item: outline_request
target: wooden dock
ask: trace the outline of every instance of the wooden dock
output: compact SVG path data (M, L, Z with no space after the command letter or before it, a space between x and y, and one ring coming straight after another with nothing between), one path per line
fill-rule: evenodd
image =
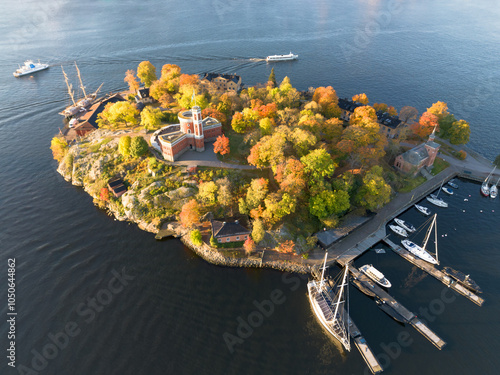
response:
M385 237L384 241L394 252L437 279L447 286L470 300L481 307L485 300L460 284L444 273L433 266L429 263L414 256L405 249L386 238Z
M442 339L417 318L415 314L403 306L384 290L362 273L355 267L353 265L349 265L349 270L354 277L362 283L365 287L369 289L382 301L393 309L411 325L434 345L441 350L447 343Z
M383 369L365 339L362 335L358 328L352 320L348 314L349 327L350 333L357 348L366 363L372 374L377 374L383 372Z

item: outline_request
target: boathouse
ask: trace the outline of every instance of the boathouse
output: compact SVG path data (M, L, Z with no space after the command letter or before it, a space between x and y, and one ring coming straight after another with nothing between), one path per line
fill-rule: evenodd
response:
M211 220L212 234L215 240L220 243L236 242L240 241L244 241L249 238L251 231L240 224L239 220L231 221L227 221Z

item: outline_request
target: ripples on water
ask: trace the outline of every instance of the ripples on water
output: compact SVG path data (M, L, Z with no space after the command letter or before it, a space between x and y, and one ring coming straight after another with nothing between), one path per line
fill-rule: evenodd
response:
M495 67L499 58L495 25L486 23L490 33L480 33L473 28L458 32L455 20L429 15L426 2L408 4L412 12L403 12L347 62L341 44L351 43L356 33L385 3L359 1L342 5L322 1L306 6L300 1L230 5L220 20L211 2L203 4L197 13L184 5L178 4L119 2L112 1L89 4L63 2L58 14L36 25L39 32L15 49L6 41L0 48L6 58L0 65L2 84L0 115L0 263L13 256L17 258L18 364L30 365L32 349L40 351L49 342L48 334L60 332L68 322L76 322L81 331L41 374L219 374L223 373L358 374L365 370L356 349L348 354L340 352L316 322L306 298L306 280L285 281L281 272L219 268L205 263L176 240L159 242L133 225L117 222L92 205L92 201L82 189L69 185L56 172L49 148L50 140L62 122L58 113L69 101L59 65L63 65L75 87L77 80L72 61L77 61L88 91L93 91L104 81L103 93L122 89L124 72L145 59L151 60L160 71L162 63L178 63L185 73L224 72L241 74L246 85L265 81L274 66L278 80L288 75L296 87L303 90L310 86L333 85L341 98L365 91L373 102L386 102L395 106L414 105L421 111L437 100L445 100L473 125L473 146L491 157L498 154L496 120L500 114L491 102L500 92ZM430 326L449 343L441 353L410 328L395 324L369 299L351 287L351 314L376 353L382 353L381 343L392 343L400 331L407 331L415 342L390 364L388 373L424 374L493 373L497 367L499 302L495 287L498 282L498 215L500 203L479 197L477 184L463 181L455 196L449 198L450 208L439 213L440 245L442 263L470 273L485 291L486 304L481 309L459 296ZM394 296L415 313L441 294L442 285L390 252L383 254L367 253L357 263L374 263L392 280ZM283 291L286 300L231 355L221 337L225 332L236 334L238 316L246 319L255 308L253 303L268 299L274 288ZM76 310L106 288L114 270L124 269L135 277L89 324ZM51 69L23 79L12 79L11 73L26 57L50 61ZM14 15L0 25L6 35L33 19L34 10L19 4L23 12L9 4L5 14ZM299 61L271 65L257 59L290 50L300 55ZM432 8L460 15L460 7L432 4ZM411 209L402 216L417 225L424 219ZM462 104L479 96L483 100L472 110ZM0 336L6 337L6 325L1 325ZM193 19L189 27L183 27L186 19ZM166 15L160 23L155 14Z

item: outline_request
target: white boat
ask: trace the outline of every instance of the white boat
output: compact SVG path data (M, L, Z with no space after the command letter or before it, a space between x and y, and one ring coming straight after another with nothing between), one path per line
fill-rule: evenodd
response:
M418 211L427 216L428 216L432 213L431 212L427 207L416 204L414 206Z
M401 227L397 225L389 225L389 228L394 232L399 235L403 237L408 237L408 232L407 234L406 230Z
M371 279L383 287L388 288L390 288L392 285L389 281L384 275L384 274L379 271L374 267L371 265L362 265L364 266L360 267L360 271L362 272Z
M298 55L294 55L291 51L289 54L285 55L271 55L266 57L266 60L267 62L284 61L294 60L298 58Z
M490 188L488 184L488 181L491 176L496 168L496 165L486 178L484 182L482 183L481 188L480 190L482 195L487 197L490 193Z
M320 280L310 280L307 285L309 298L312 307L316 316L325 329L337 340L341 343L346 350L350 352L350 337L348 319L348 311L346 312L349 306L344 297L344 292L348 287L347 279L348 273L348 268L346 265L340 284L336 285L332 285L324 279L324 274L326 267L327 253L325 257Z
M446 187L442 187L442 191L449 195L453 195L453 190L450 188Z
M490 187L490 198L495 199L498 195L498 187L497 187L500 181L500 176L498 180L498 181Z
M43 70L50 68L48 64L39 63L41 62L36 63L31 60L27 60L21 68L21 66L12 74L16 77L19 77L30 74Z
M401 227L409 232L415 232L416 230L416 228L410 223L401 219L397 218L395 218L394 221Z
M448 205L443 199L438 197L440 192L443 187L443 185L444 181L443 181L437 193L438 194L430 194L430 196L427 196L426 199L431 203L437 206L446 208Z
M419 258L432 264L439 264L438 258L437 239L437 224L436 220L437 214L434 214L431 225L430 225L428 230L422 247L409 240L405 239L401 241L402 245L411 253ZM435 259L426 249L426 246L433 228L435 226L435 245L436 255Z

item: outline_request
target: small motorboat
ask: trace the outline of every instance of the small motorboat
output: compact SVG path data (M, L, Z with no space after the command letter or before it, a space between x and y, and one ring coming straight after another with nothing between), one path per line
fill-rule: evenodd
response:
M442 191L449 195L453 195L453 190L450 188L446 187L442 187Z
M389 228L395 233L403 237L408 237L408 232L407 234L406 230L401 227L397 225L389 225Z
M394 220L398 225L404 229L409 232L415 232L416 230L416 228L410 223L401 219L397 218L394 219Z
M374 267L371 265L366 264L361 267L360 268L361 273L362 272L372 280L374 281L383 287L388 288L390 288L392 285L388 279L379 271Z
M459 187L454 180L451 180L447 182L448 185L455 189L459 189L457 188Z
M420 212L425 215L428 216L432 213L431 212L427 207L415 204L415 208Z

